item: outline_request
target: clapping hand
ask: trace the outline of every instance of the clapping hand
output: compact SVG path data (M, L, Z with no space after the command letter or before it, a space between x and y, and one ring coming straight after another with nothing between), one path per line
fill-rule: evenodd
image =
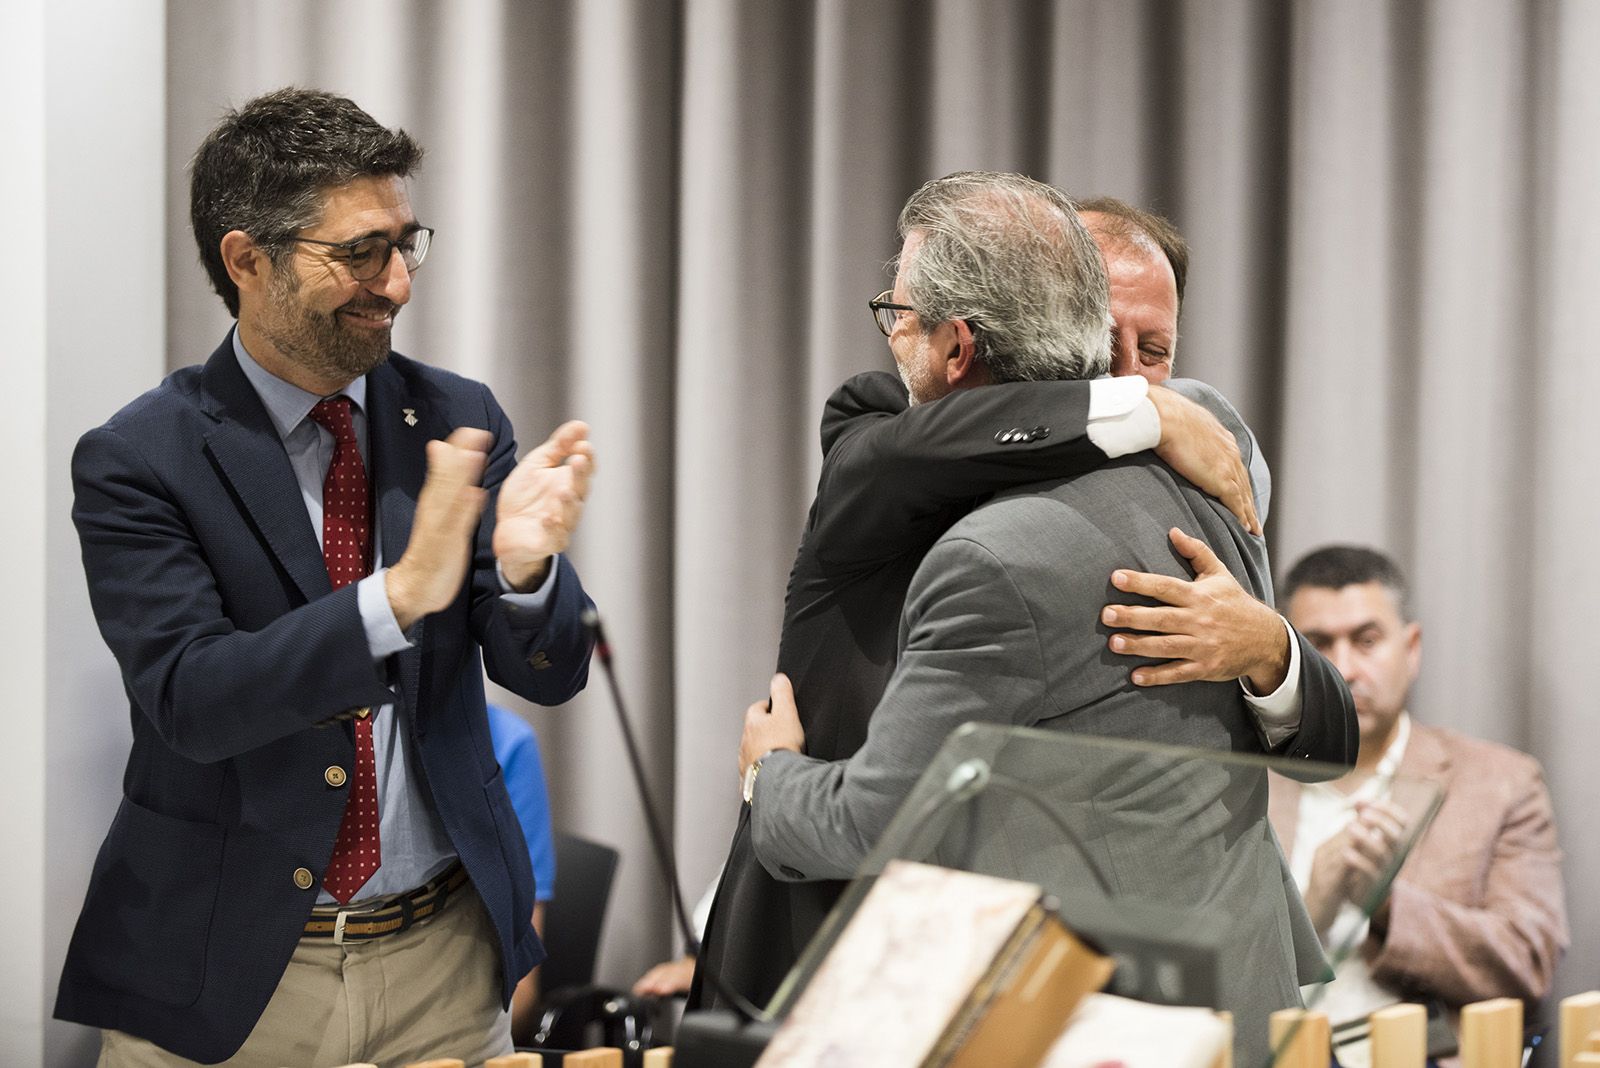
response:
M545 579L551 556L566 549L580 519L595 467L593 448L588 439L588 426L580 421L570 421L557 428L546 441L525 456L502 484L498 499L493 549L506 580L518 591L530 591Z
M487 495L480 486L492 437L487 430L465 427L453 431L446 440L430 441L427 446L427 474L419 496L408 542L402 556L385 575L385 589L398 625L404 631L423 616L445 608L459 593L470 561L472 541Z

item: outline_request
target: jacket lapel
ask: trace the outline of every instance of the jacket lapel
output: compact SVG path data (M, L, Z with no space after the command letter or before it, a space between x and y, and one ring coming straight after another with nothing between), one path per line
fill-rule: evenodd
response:
M262 538L308 602L332 591L325 563L288 457L261 401L236 361L230 335L208 360L201 377L201 408L214 421L205 434L207 447Z
M434 427L430 411L410 395L402 376L387 362L368 373L367 420L372 483L381 530L383 561L387 567L398 562L409 540L416 503L426 472L426 443L432 439L446 436L449 428Z
M1396 773L1398 779L1427 782L1437 787L1443 796L1448 790L1451 774L1451 759L1446 749L1432 729L1420 724L1413 718L1411 722L1411 732L1407 747ZM1422 831L1424 840L1429 834L1433 823ZM1410 814L1414 819L1423 814L1412 810ZM1421 843L1413 843L1413 850ZM1414 802L1408 808L1416 808Z
M1401 778L1424 780L1445 786L1451 764L1449 756L1431 728L1421 725L1413 718L1411 724L1411 735L1396 774Z
M440 422L435 411L412 394L405 379L390 361L368 373L367 420L371 476L378 513L384 565L392 566L399 561L409 541L417 501L426 473L426 445L430 440L446 437L451 428ZM409 635L415 645L397 655L400 690L410 709L418 709L419 680L427 619L422 620ZM418 726L413 715L413 730Z

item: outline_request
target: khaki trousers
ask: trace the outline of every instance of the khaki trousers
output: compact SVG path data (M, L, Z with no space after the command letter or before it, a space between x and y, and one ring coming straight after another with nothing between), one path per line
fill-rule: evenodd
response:
M456 1057L476 1066L488 1058L512 1052L509 1011L502 1009L498 942L483 905L469 885L451 896L444 910L399 933L339 946L330 939L302 938L275 993L239 1053L223 1063L231 1068L328 1068L363 1061L390 1068L429 1058ZM104 1030L98 1068L189 1068L195 1064L138 1037Z

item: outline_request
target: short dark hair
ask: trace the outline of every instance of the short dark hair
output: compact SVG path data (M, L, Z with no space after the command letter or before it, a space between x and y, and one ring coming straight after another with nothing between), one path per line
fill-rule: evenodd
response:
M1290 570L1280 591L1281 603L1286 606L1297 591L1303 588L1341 589L1348 586L1375 582L1391 592L1402 620L1411 621L1410 588L1404 573L1390 557L1372 548L1350 545L1330 545L1305 554Z
M239 313L239 294L223 263L220 241L231 230L243 231L277 263L290 246L285 239L319 219L324 192L360 177L406 177L422 159L423 150L405 131L386 129L348 98L316 90L288 87L264 94L227 113L201 144L191 162L191 222L201 259L213 286L235 318Z
M1132 240L1142 233L1159 247L1171 266L1174 274L1179 313L1181 311L1189 262L1189 247L1181 233L1171 221L1161 215L1143 210L1114 197L1098 196L1077 202L1079 213L1092 212L1107 216L1109 221L1096 227L1111 237L1126 241Z

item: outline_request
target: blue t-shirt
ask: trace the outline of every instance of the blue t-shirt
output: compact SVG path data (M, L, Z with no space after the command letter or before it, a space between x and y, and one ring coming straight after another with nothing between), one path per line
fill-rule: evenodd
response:
M537 901L549 901L553 895L556 869L549 802L536 733L528 723L515 713L490 703L487 708L495 756L502 769L504 783L526 839L535 880Z

